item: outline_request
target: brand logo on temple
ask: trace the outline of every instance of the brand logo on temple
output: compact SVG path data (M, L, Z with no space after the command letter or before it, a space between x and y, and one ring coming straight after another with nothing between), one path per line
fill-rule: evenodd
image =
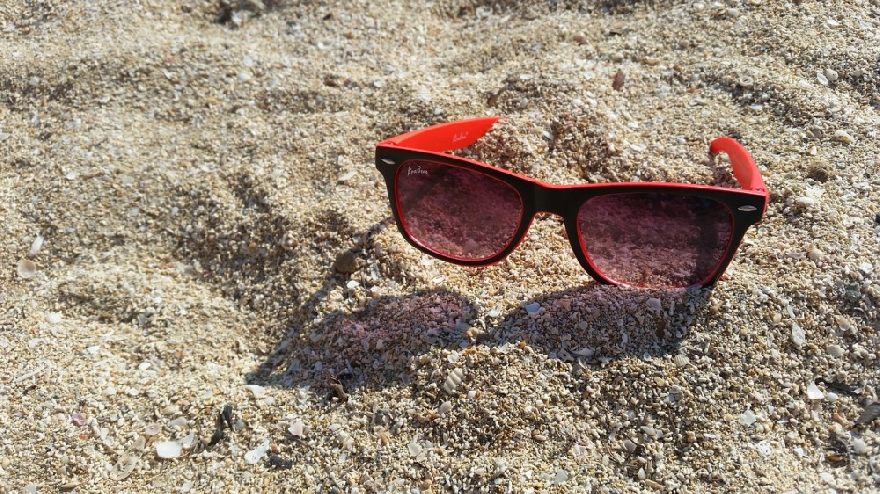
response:
M468 136L468 132L460 132L462 133L457 133L453 135L452 140L453 143L461 141L467 138Z
M410 166L407 170L407 176L416 175L428 175L428 171L424 169L419 166L418 166L414 168Z

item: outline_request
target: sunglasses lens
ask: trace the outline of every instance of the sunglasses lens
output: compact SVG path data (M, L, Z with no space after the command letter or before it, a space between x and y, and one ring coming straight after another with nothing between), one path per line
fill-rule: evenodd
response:
M578 213L577 224L582 248L597 270L612 281L640 287L681 288L703 283L716 271L732 236L732 215L726 206L713 199L662 192L612 194L594 197L583 204Z
M428 160L408 160L401 165L395 182L398 210L405 232L417 243L434 253L464 261L479 261L488 259L503 251L513 240L521 221L523 213L523 203L517 190L510 185L487 174L461 167Z

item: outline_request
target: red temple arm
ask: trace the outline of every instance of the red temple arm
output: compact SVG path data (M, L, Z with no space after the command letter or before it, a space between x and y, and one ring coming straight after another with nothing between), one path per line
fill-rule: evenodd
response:
M723 152L727 154L731 163L734 175L741 187L747 190L766 192L767 190L760 172L748 151L737 140L727 137L719 137L710 142L710 154L714 155Z
M432 152L444 152L469 146L475 142L481 137L498 121L499 117L492 116L490 117L482 117L435 125L400 135L383 141L383 143Z

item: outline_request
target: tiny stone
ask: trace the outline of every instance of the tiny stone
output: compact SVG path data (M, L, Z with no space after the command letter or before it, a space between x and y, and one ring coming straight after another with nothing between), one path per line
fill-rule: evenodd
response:
M165 442L160 442L156 443L155 447L156 451L158 457L164 459L170 459L179 457L182 451L182 446L175 441L169 441Z
M658 313L662 312L662 305L661 300L657 298L652 297L647 299L646 304L648 308Z
M565 470L559 469L556 473L553 478L553 482L556 484L562 484L568 481L569 476L567 472Z
M812 400L816 400L823 399L825 395L818 387L815 383L811 383L806 387L806 392L808 399Z
M791 334L791 339L794 344L798 347L802 347L806 342L806 334L804 330L796 323L792 323Z
M748 427L754 424L757 418L755 414L751 410L747 410L739 416L739 422L744 426Z
M833 82L838 80L839 76L837 72L834 69L828 68L826 69L825 70L825 75L828 81Z
M161 425L157 423L151 423L146 426L144 433L145 436L155 436L161 432Z
M258 399L262 397L266 394L265 388L259 385L246 385L245 387L253 394L254 398Z
M71 423L77 427L81 427L87 423L87 417L83 414L78 412L74 412L76 413L71 414Z
M623 89L625 82L625 75L622 69L618 69L614 76L612 84L612 88L616 91L620 91Z
M346 251L337 255L333 268L339 273L350 274L357 270L357 257L355 253L351 251Z
M830 83L829 82L826 76L823 72L818 72L816 76L818 81L821 85L826 86Z
M58 312L49 312L46 316L46 320L51 324L57 324L61 322L62 318L62 314Z
M419 456L419 455L422 451L422 447L413 438L413 441L409 443L407 447L409 452L410 456L415 457Z
M533 303L529 304L524 307L527 313L529 314L533 314L537 313L540 309L540 304L538 303Z
M24 279L28 279L32 278L36 275L37 269L37 265L32 261L25 259L18 261L17 268L17 272L19 276Z
M186 426L187 422L186 418L182 417L178 417L178 418L173 420L169 422L168 426L174 428L181 428Z
M844 354L844 350L840 346L831 344L826 347L826 353L831 356L836 358L840 357Z
M637 446L634 442L628 439L627 439L623 441L623 446L625 450L629 453L633 453L636 450Z
M820 472L820 478L826 483L830 485L834 485L834 478L830 473L826 472L822 472L821 474Z
M181 444L184 449L190 449L193 445L195 441L195 435L192 431L190 433L183 437L180 441Z
M795 201L799 206L806 207L813 205L817 201L813 198L808 196L800 196L795 199Z
M682 367L686 366L689 362L689 358L687 355L683 354L676 354L673 358L674 361L677 366Z
M438 412L441 416L446 414L452 409L452 405L450 401L447 400L442 403L439 407Z
M31 483L32 484L27 484L24 488L24 492L27 494L37 494L38 490L38 489L36 485Z

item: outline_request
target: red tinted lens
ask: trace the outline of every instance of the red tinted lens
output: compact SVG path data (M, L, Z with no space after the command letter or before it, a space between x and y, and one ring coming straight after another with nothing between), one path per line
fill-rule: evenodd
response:
M715 200L700 197L657 192L659 193L625 193L599 196L589 199L579 210L577 222L581 245L597 270L612 281L635 286L677 288L701 284L715 272L727 249L732 233L732 216L728 208Z
M461 167L433 161L419 160L408 160L401 165L396 180L396 192L398 209L405 231L417 243L438 254L467 261L477 261L489 259L504 250L512 241L519 227L523 213L523 204L518 191L510 185L487 174Z

